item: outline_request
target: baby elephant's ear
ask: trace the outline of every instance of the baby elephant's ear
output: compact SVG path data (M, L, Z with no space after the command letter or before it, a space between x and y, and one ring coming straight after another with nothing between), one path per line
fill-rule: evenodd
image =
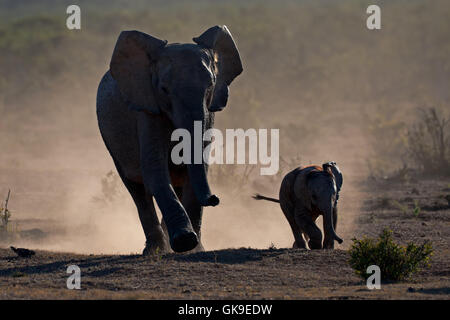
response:
M335 178L337 190L339 192L342 186L343 182L343 176L339 168L336 163L337 162L327 162L322 165L323 170L326 171L329 169L330 169L332 173Z

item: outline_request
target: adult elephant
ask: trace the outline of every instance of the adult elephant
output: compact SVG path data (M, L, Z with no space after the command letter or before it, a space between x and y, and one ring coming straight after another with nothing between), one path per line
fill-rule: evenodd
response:
M201 121L203 131L213 126L214 112L222 110L226 106L228 97L228 86L243 71L239 53L232 36L226 26L215 26L193 39L195 44L172 44L138 31L123 31L118 38L112 57L109 70L103 77L99 85L97 96L97 115L100 132L122 180L135 202L146 238L145 255L168 250L166 234L171 247L175 252L203 249L200 239L203 206L216 206L219 202L219 198L211 193L207 178L207 166L202 159L199 163L175 165L169 156L172 148L171 135L174 129L182 128L188 130L194 138L194 121ZM153 197L162 213L163 219L160 224L154 206ZM194 142L190 153L194 155Z

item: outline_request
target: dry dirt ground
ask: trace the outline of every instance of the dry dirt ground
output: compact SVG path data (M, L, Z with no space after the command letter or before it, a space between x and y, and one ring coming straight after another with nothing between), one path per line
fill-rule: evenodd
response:
M385 226L391 229L395 240L403 244L413 241L420 243L426 240L432 241L434 252L430 268L419 272L406 282L382 284L381 290L368 290L363 282L348 265L349 253L345 250L327 250L315 251L271 248L263 250L247 248L221 250L190 254L171 254L149 258L136 255L85 255L39 251L30 259L16 257L9 249L0 249L0 299L450 299L449 241L450 237L450 186L448 181L424 180L408 182L368 182L361 187L365 198L359 216L355 221L354 234L358 238L366 235L375 238ZM67 266L74 264L81 268L81 290L67 290Z

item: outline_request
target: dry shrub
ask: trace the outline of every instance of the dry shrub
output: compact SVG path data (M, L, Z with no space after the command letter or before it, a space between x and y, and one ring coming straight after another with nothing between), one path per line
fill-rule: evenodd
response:
M439 114L435 108L420 109L420 118L418 122L414 124L408 132L408 143L407 150L408 154L416 165L422 170L424 174L429 174L450 175L450 141L449 126L450 120Z

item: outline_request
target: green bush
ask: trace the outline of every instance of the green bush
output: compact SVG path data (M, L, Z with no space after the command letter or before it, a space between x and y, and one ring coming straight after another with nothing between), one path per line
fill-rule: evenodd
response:
M371 275L366 273L367 267L371 265L376 265L380 268L382 280L399 281L406 279L412 274L420 270L421 267L429 267L429 261L433 251L431 243L427 242L421 245L417 245L413 243L409 243L405 248L395 243L392 238L392 231L385 228L378 239L363 238L362 240L352 239L353 243L349 252L351 257L349 262L351 266L356 272L360 276L366 279Z

